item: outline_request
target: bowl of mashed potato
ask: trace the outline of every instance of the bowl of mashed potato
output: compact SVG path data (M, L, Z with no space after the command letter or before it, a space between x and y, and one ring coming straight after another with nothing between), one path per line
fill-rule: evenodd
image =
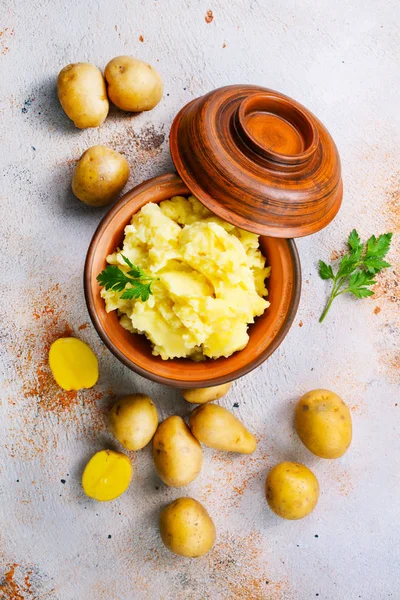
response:
M179 387L205 387L229 382L250 372L270 356L283 340L293 322L300 297L301 273L297 250L293 240L264 237L240 229L216 216L198 201L176 174L166 174L145 182L127 193L102 220L90 244L85 265L85 293L88 309L95 328L105 344L126 366L143 376L163 384ZM100 286L97 277L109 264L118 267L124 274L130 270L126 259L151 278L151 293L145 301L140 298L122 298L122 291Z

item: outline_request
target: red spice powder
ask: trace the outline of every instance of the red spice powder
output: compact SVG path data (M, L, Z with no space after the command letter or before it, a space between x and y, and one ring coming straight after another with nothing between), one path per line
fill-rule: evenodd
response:
M214 17L213 12L212 10L209 10L206 12L205 21L208 25L209 24L213 21Z
M3 600L23 600L26 598L23 594L24 590L22 590L15 580L15 571L19 564L13 563L15 564L8 565L8 569L5 573L3 577L4 581L4 585L0 585L0 591L5 594L1 596Z

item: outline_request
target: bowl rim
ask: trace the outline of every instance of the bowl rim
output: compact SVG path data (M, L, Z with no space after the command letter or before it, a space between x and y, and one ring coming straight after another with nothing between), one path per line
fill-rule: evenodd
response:
M209 387L224 384L233 381L246 375L259 366L280 346L289 331L297 312L300 300L302 284L302 279L300 259L297 247L293 239L286 239L293 263L293 270L294 280L292 296L285 319L282 324L278 333L272 342L265 350L246 365L226 376L215 377L210 381L197 380L189 382L162 376L141 367L129 359L125 355L109 338L104 331L96 311L91 286L91 266L98 240L105 231L109 222L132 197L156 185L180 181L185 185L180 176L172 172L156 176L141 183L128 190L111 208L100 221L90 241L85 261L83 273L83 283L85 300L91 321L97 333L104 344L117 359L131 370L149 380L172 387L182 388Z

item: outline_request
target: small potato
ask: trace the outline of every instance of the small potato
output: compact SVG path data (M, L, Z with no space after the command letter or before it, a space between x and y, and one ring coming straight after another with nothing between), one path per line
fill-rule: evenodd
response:
M171 552L179 555L193 558L201 556L205 554L213 547L216 537L216 530L213 522L205 508L197 501L188 497L183 497L176 500L169 505L161 512L159 524L161 537L164 544Z
M266 499L271 509L279 516L286 519L293 520L301 519L311 513L317 503L319 496L319 484L314 474L305 466L301 464L289 462L282 462L274 467L269 473L266 482Z
M68 391L92 388L96 383L99 376L98 361L96 356L88 345L79 339L72 337L66 337L64 338L59 338L52 343L49 352L49 365L56 382L60 387Z
M122 398L115 403L110 412L109 424L110 430L116 438L126 449L134 451L139 450L146 446L151 440L158 426L158 417L157 410L152 400L148 396L141 394L134 394Z
M306 393L299 401L295 410L295 428L301 440L308 449L317 456L328 459L338 458L346 452L352 440L352 423L350 411L342 399L336 394L330 391L322 389L318 389Z
M109 450L104 450L97 453L90 459L85 468L82 477L82 485L86 495L98 501L109 501L118 497L125 492L129 485L132 478L133 470L131 460L125 454Z
M107 116L109 108L105 82L102 73L95 65L87 63L76 63L68 65L62 69L58 76L57 83L57 89L58 97L63 109L67 115L74 123L77 128L81 128L97 127L102 124Z
M181 487L187 485L197 477L201 470L203 462L203 456L201 447L199 442L192 434L190 430L180 416L171 416L161 423L156 432L153 439L153 456L156 470L160 478L166 485L174 487Z
M190 420L190 426L194 436L201 442L210 447L221 450L249 454L253 453L256 449L257 443L255 438L235 416L226 409L216 404L205 404L198 407L191 413Z
M163 86L161 78L157 71L150 65L142 61L130 56L118 56L110 61L107 65L105 71L105 75L108 85L108 95L111 101L119 108L125 111L132 112L138 112L151 110L160 102L163 92Z
M198 388L184 389L180 391L187 402L191 403L196 404L202 404L213 401L219 399L227 394L232 384L233 383L228 383L213 387L203 388Z
M72 190L75 196L83 202L91 206L100 207L108 204L114 200L125 185L129 177L130 171L128 163L124 156L117 152L103 145L98 145L90 148L83 153L77 164L73 175L72 186Z

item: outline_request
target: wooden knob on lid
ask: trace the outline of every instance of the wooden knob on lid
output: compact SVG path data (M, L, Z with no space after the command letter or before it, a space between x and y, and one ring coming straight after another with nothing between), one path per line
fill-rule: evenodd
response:
M265 159L284 165L296 165L309 161L318 148L319 138L317 130L313 123L304 111L286 99L273 94L255 93L246 98L240 103L233 116L236 129L239 136L245 145Z

